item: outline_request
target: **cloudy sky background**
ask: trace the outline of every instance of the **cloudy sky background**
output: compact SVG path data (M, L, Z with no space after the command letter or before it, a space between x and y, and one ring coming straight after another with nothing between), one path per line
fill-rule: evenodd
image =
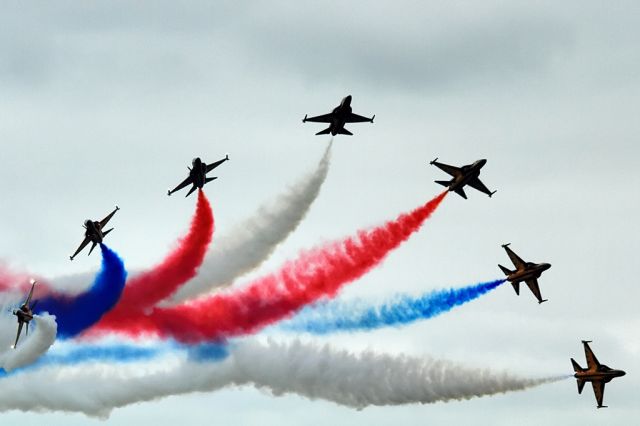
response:
M539 306L526 288L518 299L507 285L479 300L435 319L404 328L312 339L355 350L369 348L392 353L426 354L533 376L571 372L570 356L585 364L579 339L594 339L593 349L602 362L627 370L627 376L608 384L604 402L612 407L598 411L590 388L579 396L573 379L524 392L457 403L355 410L292 396L274 398L252 389L233 389L211 394L180 396L114 411L110 424L154 421L158 426L177 422L303 425L319 423L377 425L415 421L433 424L625 424L640 415L637 400L640 393L640 315L636 257L639 250L638 112L640 105L640 5L636 2L482 2L350 2L346 3L256 2L63 2L4 3L0 21L0 141L3 153L0 174L4 203L0 216L0 256L12 266L49 276L97 269L99 257L67 259L82 239L82 220L102 217L117 204L121 207L107 242L123 256L130 268L148 266L159 260L186 228L196 200L165 196L166 189L182 180L194 155L213 162L228 152L232 160L219 169L219 179L207 187L219 232L228 229L315 166L329 138L314 135L323 125L299 122L304 115L326 113L348 94L353 95L354 113L377 116L375 124L351 124L355 137L337 137L329 176L307 219L259 273L272 270L302 249L390 218L425 201L441 189L432 181L445 176L426 162L436 157L452 165L488 158L482 177L489 188L499 190L493 199L471 190L467 201L451 195L422 231L390 256L382 266L348 288L343 295L380 298L398 291L415 293L501 277L496 263L509 264L500 244L507 242L526 260L547 261L553 265L540 282L543 296L550 301ZM60 425L98 424L81 415L41 414L1 413L1 422ZM270 329L268 334L281 341L292 338Z

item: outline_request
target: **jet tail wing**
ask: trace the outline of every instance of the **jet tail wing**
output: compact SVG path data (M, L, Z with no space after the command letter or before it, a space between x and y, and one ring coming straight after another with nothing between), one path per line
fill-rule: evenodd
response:
M95 248L97 244L98 243L93 242L93 243L89 251L88 256L90 256L92 252Z
M329 127L325 129L316 133L316 135L318 135L329 134L331 131L331 127Z
M186 195L185 198L192 194L197 188L194 184L192 187Z
M466 193L462 187L460 187L454 190L454 192L455 192L459 195L465 199L467 199Z
M519 281L515 281L511 283L517 295L519 295L520 287L519 288L520 283Z
M604 408L607 407L602 405L603 400L603 396L605 388L605 382L603 381L592 381L592 385L594 393L597 403L597 408Z
M339 134L348 135L354 135L351 132L343 127L344 128L339 129L337 133Z
M366 117L358 115L359 114L349 113L345 120L346 123L368 122L373 122L373 117L371 118Z
M71 256L70 257L71 260L73 260L77 254L79 254L86 246L90 241L89 237L85 237L85 239L83 240L78 248L75 253Z
M581 394L585 384L585 380L579 379L577 379L577 383L578 393Z

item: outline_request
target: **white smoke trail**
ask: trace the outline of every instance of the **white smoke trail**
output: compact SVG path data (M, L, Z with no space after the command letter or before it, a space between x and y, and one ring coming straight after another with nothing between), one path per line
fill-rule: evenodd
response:
M55 341L57 329L57 325L55 317L45 313L41 315L34 315L35 331L26 337L25 333L27 328L23 328L23 333L16 349L10 347L0 354L0 367L8 372L20 367L31 364L44 354Z
M303 220L317 196L326 178L330 163L332 139L328 145L316 169L273 200L257 210L256 214L242 222L226 234L216 236L210 252L201 266L196 277L178 289L174 295L167 299L167 304L176 304L216 289L232 284L234 279L258 267L272 254L276 247L290 235Z
M219 362L197 362L176 358L165 361L151 370L140 365L81 364L70 368L50 367L14 375L0 380L0 410L57 411L82 412L90 416L107 417L112 409L144 401L150 401L171 395L211 391L231 386L252 385L276 395L293 393L310 399L322 399L353 408L458 400L520 390L565 378L566 376L536 379L519 378L508 373L465 367L449 361L401 356L393 356L370 352L359 354L296 342L289 344L245 342L235 346L227 358ZM43 384L30 389L29 393L19 392L25 381Z

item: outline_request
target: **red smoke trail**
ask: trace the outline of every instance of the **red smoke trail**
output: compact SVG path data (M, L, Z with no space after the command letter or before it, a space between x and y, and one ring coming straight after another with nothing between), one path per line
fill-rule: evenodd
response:
M134 335L150 333L166 337L173 337L184 342L193 342L223 339L230 336L251 333L292 314L305 305L323 297L332 297L346 284L360 277L381 262L389 252L409 238L437 208L448 192L444 192L424 205L376 228L359 231L356 236L304 252L297 259L287 262L280 271L256 280L248 286L231 293L219 294L190 303L168 308L155 308L146 314L142 313L105 324L100 323L98 332L113 331Z
M107 326L112 323L118 323L134 313L147 309L169 296L181 285L195 276L199 267L203 261L214 230L214 220L210 204L202 190L199 189L196 210L191 222L189 233L182 239L178 241L176 249L165 258L159 265L148 271L137 275L128 281L120 299L113 309L103 316L98 326L102 325Z

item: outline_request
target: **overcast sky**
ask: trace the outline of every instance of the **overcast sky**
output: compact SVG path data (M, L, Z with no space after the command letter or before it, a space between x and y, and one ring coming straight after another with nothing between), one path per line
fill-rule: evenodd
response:
M349 93L356 113L376 116L376 122L348 126L355 136L337 136L329 176L307 219L260 272L272 270L299 250L385 220L422 203L442 189L432 181L445 176L427 163L434 158L457 166L487 157L481 178L488 187L499 191L492 199L470 189L468 201L452 194L424 228L377 269L343 291L344 297L367 296L381 298L399 291L415 293L501 277L497 264L509 264L500 244L508 242L525 260L550 262L553 266L540 281L542 295L550 301L539 306L525 287L519 297L507 286L441 317L402 328L317 338L343 348L373 348L392 353L425 354L535 376L571 372L570 356L585 364L580 339L589 339L599 360L628 374L606 386L606 410L596 410L591 389L578 396L574 379L518 393L454 403L355 410L292 396L274 397L249 389L176 397L114 411L109 424L154 423L158 425L186 423L309 425L319 423L384 425L394 423L509 425L514 424L625 424L640 417L640 315L636 257L640 250L639 201L640 3L633 1L448 2L420 1L370 2L99 2L4 2L0 19L0 183L4 201L0 216L0 257L13 266L49 276L97 269L99 256L67 261L81 240L83 219L104 217L117 203L121 208L107 242L122 255L129 267L143 267L157 262L187 227L196 200L165 196L167 188L181 182L194 155L211 162L229 153L232 161L217 169L218 180L206 188L221 233L315 166L329 138L314 135L323 125L299 122L305 114L325 114ZM1 423L75 425L99 423L80 415L13 413L0 414Z

